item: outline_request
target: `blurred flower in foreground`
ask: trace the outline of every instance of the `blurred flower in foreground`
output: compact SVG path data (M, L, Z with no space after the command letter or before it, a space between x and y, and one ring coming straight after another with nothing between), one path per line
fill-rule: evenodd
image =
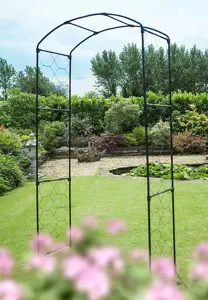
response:
M194 255L196 260L202 262L208 263L208 242L205 242L201 243L196 247Z
M45 273L51 273L55 270L56 264L55 258L50 254L51 255L37 254L33 256L32 257L27 265L27 268L30 270L37 270L41 271Z
M99 268L94 266L85 269L82 273L78 278L76 282L76 286L78 291L82 291L87 292L89 300L98 300L103 298L103 297L108 295L110 291L110 282L109 278L105 272Z
M12 258L10 254L7 250L3 249L0 249L0 274L10 274L12 272L13 262Z
M175 267L172 261L168 258L159 258L154 260L153 260L151 268L153 274L157 277L165 282L173 282L175 278Z
M3 300L18 300L22 299L22 292L20 286L15 281L11 280L3 280L5 281L0 281L0 299Z
M146 300L185 300L186 298L178 288L172 285L166 284L159 282L156 283L156 284L149 288L149 289L146 294Z
M96 228L98 223L96 218L92 216L87 216L83 219L82 223L84 227L89 228Z
M63 265L64 275L66 278L73 279L77 278L85 269L89 267L89 264L86 258L82 256L75 254L71 256L70 256L63 261Z
M84 233L82 229L78 227L70 227L72 228L68 230L67 234L68 238L71 238L72 242L80 242L82 241L84 237Z
M36 251L41 252L41 253L49 251L51 246L52 246L53 242L52 238L48 235L44 234L39 234L33 238L30 243L31 248Z
M110 220L107 225L107 232L110 234L115 235L119 233L124 231L126 228L126 224L123 222L119 220L115 219L111 220Z

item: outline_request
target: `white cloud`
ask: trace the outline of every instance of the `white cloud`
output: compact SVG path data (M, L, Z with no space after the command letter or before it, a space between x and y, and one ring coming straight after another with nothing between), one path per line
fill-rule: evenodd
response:
M1 24L7 24L9 36L1 37L0 44L1 49L15 49L22 50L23 56L26 50L31 56L35 54L35 48L38 41L48 32L54 27L63 22L79 16L97 12L110 12L125 15L135 19L147 26L154 27L169 34L173 42L176 42L190 46L200 40L199 46L205 49L208 38L208 34L204 23L207 18L207 14L208 4L207 0L174 0L150 0L146 1L140 0L79 0L15 0L9 0L1 2L0 19L0 31L1 29ZM83 44L74 52L73 56L79 58L88 60L98 52L104 49L113 49L118 52L123 46L129 42L137 42L140 46L140 35L139 30L133 29L124 30L111 31L97 36ZM87 34L79 29L66 26L52 35L47 40L46 48L68 54L69 50ZM117 23L111 20L101 16L80 20L80 24L96 30ZM85 72L84 80L73 80L74 89L77 93L89 91L93 86L93 76ZM15 30L15 24L21 24L20 29Z

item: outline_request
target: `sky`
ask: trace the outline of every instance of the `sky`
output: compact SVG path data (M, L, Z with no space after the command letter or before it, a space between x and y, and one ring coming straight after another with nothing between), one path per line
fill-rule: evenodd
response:
M191 47L195 44L203 50L208 48L208 21L207 17L208 5L208 0L114 0L23 0L2 0L0 14L0 57L4 58L15 67L17 71L24 69L26 65L35 66L35 52L36 46L43 36L56 26L67 20L91 13L107 12L124 15L135 19L140 22L145 26L152 27L167 33L170 37L172 43L175 42L180 45ZM73 53L72 70L72 94L76 94L81 95L94 89L94 79L90 70L90 61L94 55L99 52L112 49L119 53L127 43L137 43L140 47L140 32L138 28L128 28L111 31L94 37L83 44ZM41 48L61 52L68 54L73 46L86 36L86 32L76 27L68 26L64 26L49 37L45 42L41 44ZM112 20L109 20L103 16L81 20L78 24L85 26L94 30L103 29L108 26L113 26L118 24ZM41 67L45 75L52 78L53 74L52 69L43 66L53 63L55 57L43 55ZM153 43L157 46L166 46L162 40L154 39L148 34L145 38L146 43ZM57 78L66 78L66 72L58 69ZM57 62L61 67L66 68L66 61L58 57ZM56 64L51 65L56 70Z

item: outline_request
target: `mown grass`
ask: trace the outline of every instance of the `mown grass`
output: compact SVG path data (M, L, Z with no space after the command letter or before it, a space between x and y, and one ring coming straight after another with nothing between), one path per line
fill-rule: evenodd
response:
M128 249L137 247L144 248L148 248L147 229L147 215L146 184L146 180L120 179L115 179L104 177L92 176L94 177L73 177L72 184L72 220L73 224L79 224L81 218L86 215L95 215L101 223L105 223L109 218L119 218L127 222L129 231L122 236L110 241ZM175 205L176 227L176 238L178 270L184 276L190 261L192 251L196 244L202 240L208 240L208 219L207 217L208 205L207 197L208 193L208 184L205 182L176 182ZM24 277L21 269L27 249L28 241L36 233L36 216L35 185L33 181L29 181L22 187L12 191L4 196L0 197L0 245L7 247L11 250L16 260L15 276L20 277ZM162 251L166 254L170 254L171 244L171 230L170 194L163 197L156 197L152 199L152 230L153 254L158 255ZM49 198L45 197L43 203L43 207L50 207L54 213L59 206L62 200L62 196L55 197L52 191L52 198L56 200L56 208ZM66 223L61 222L57 226L57 231L66 232ZM51 188L48 184L44 184L41 192L47 196ZM152 184L153 192L158 191L161 187L159 182L155 180ZM60 182L58 186L58 191L62 191L65 187L65 183ZM67 214L62 207L57 215L60 219L62 211L64 215L64 219ZM44 222L48 217L47 213L42 215L43 224ZM105 234L102 239L106 239Z

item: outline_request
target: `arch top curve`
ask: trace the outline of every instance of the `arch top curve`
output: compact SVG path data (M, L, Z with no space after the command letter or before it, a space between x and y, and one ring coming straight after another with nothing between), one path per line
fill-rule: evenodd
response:
M91 29L86 28L77 24L73 24L72 22L77 21L88 18L98 16L104 16L115 20L116 21L126 25L126 27L139 27L144 28L144 27L141 23L136 20L126 16L118 14L103 12L99 12L101 13L94 13L85 15L68 20L60 24L55 27L44 36L38 43L36 48L38 49L41 43L49 36L58 29L66 25L70 25L78 27L91 32L95 34L97 34L106 30L108 30L108 28L106 28L103 30L99 31L95 31ZM117 19L116 18L116 17L123 18L123 19L129 21L134 23L132 24L130 24L124 21Z

